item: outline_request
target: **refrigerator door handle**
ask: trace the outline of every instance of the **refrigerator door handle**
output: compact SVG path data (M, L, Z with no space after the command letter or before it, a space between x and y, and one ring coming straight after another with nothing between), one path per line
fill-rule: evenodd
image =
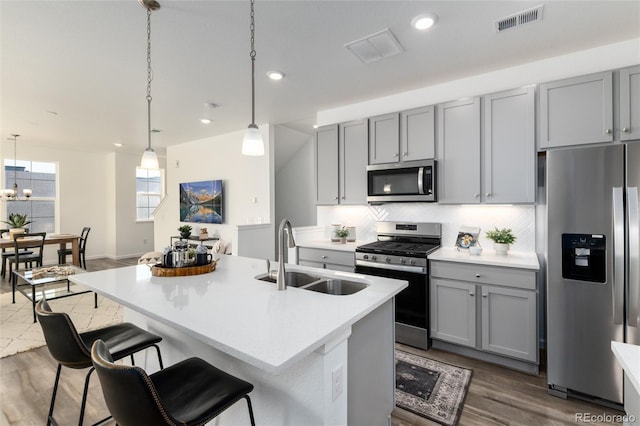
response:
M627 194L628 218L628 234L629 238L628 247L628 293L629 297L628 306L628 325L634 327L638 327L638 308L640 296L640 235L638 191L638 187L627 187Z
M623 324L624 299L624 281L625 277L624 262L625 261L624 254L625 245L624 236L624 219L623 196L623 189L620 187L613 187L613 255L614 259L613 272L612 298L613 306L613 320L614 324Z

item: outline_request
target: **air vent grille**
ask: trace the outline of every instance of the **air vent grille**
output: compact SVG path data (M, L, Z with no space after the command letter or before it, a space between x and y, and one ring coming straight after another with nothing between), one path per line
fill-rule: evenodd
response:
M514 28L518 26L542 20L543 14L543 5L539 5L539 6L505 17L495 21L495 30L499 33L508 29Z
M404 48L400 44L391 31L388 28L355 41L345 44L345 47L363 62L368 63L374 62L404 52Z

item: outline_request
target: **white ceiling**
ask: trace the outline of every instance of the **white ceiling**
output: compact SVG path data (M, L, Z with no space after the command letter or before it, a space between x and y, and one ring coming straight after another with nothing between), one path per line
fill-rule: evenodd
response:
M574 1L286 1L256 0L256 123L284 124L307 133L318 111L614 42L640 37L640 0ZM0 71L1 75L0 136L5 143L10 133L21 133L20 142L90 150L142 152L146 144L146 11L134 0L19 1L0 0ZM249 1L231 0L161 1L162 8L152 14L152 63L155 75L152 87L152 127L163 131L153 137L153 145L161 154L166 146L246 128L250 115ZM344 44L389 27L406 51L399 55L366 65L344 48ZM494 30L494 20L542 4L544 8L543 20L498 34ZM411 18L423 12L435 12L440 20L432 30L422 33L410 28ZM209 101L220 106L211 111L214 122L205 126L198 121ZM274 68L286 72L285 80L272 82L264 74ZM125 145L115 149L115 141Z

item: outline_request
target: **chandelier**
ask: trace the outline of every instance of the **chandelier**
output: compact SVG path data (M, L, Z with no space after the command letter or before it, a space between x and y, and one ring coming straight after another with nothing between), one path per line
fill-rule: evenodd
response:
M30 198L32 194L32 189L22 189L23 197L18 197L17 172L17 137L21 136L18 134L11 134L12 138L9 138L9 140L13 140L14 144L14 164L13 162L14 179L13 188L4 190L2 195L4 199L11 201L22 200L26 200Z

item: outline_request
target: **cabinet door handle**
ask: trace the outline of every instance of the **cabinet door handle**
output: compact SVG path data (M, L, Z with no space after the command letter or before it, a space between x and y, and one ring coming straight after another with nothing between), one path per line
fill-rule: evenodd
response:
M322 255L322 259L327 259L327 256L326 255Z
M395 153L394 156L396 158L400 155L397 153Z
M481 275L477 273L476 275L475 273L475 277L477 278L480 278L481 276Z
M403 152L402 154L403 156L407 156L409 154L407 152Z
M481 195L479 193L475 193L474 196L476 198L477 198Z
M335 197L335 200L339 200L339 197Z
M470 291L469 296L473 297L474 295L475 297L475 293L471 292Z
M483 299L484 298L487 298L488 296L488 294L482 294Z
M488 192L490 193L486 193L485 196L487 197L491 197L492 195L492 193Z
M630 129L625 127L621 129L623 130L622 131L626 133L630 133Z
M611 129L605 129L605 133L607 134L611 134L612 133Z

